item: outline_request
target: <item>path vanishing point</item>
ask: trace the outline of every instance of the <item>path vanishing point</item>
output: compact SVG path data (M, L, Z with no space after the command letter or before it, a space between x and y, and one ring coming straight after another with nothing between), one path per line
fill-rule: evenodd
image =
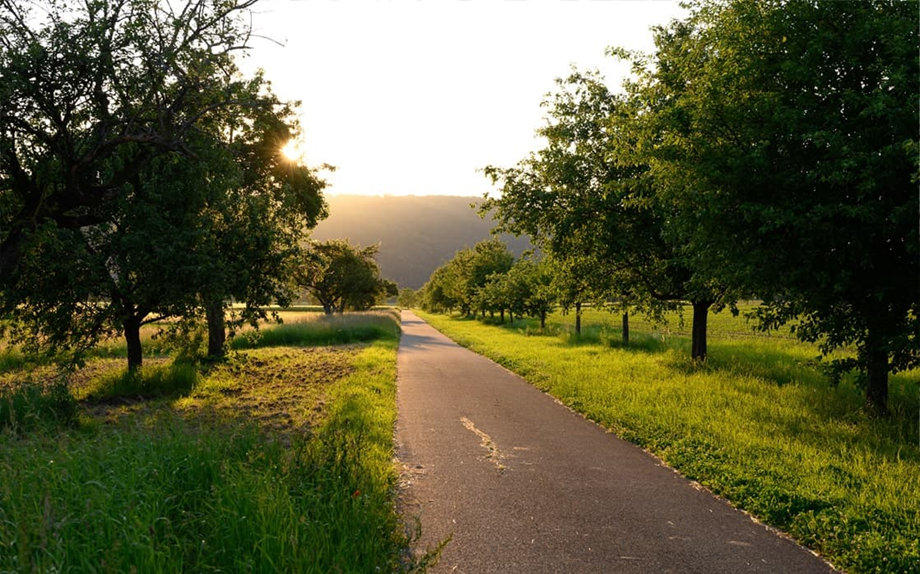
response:
M663 465L661 461L583 418L495 363L457 345L410 312L402 312L403 332L398 354L398 402L397 449L404 476L400 510L410 522L419 517L423 533L415 551L420 552L451 536L433 572L479 573L593 573L680 572L725 573L756 572L825 573L834 571L826 562L774 530L768 528Z

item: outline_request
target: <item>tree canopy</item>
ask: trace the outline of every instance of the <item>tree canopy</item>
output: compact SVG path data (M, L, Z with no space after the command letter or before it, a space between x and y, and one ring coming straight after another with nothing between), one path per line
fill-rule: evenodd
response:
M343 313L346 307L355 310L365 310L370 308L381 300L399 294L396 284L381 277L375 258L379 245L373 245L363 248L351 245L345 240L329 240L322 242L312 242L305 250L295 272L295 280L297 285L305 289L319 301L326 314Z
M538 131L547 144L512 168L487 167L485 171L501 189L500 197L487 199L483 209L495 208L500 229L529 235L564 268L578 269L579 261L591 261L585 272L612 291L652 310L655 301L694 303L692 356L705 358L706 313L743 295L762 297L759 327L770 330L795 319L794 329L802 339L819 343L824 353L853 345L856 357L830 363L836 372L856 367L863 375L869 406L877 412L886 412L888 373L920 365L920 239L918 233L918 71L916 4L895 1L825 2L814 0L699 0L688 4L689 16L654 30L656 52L650 56L611 49L612 56L633 59L633 74L615 94L596 73L576 72L558 82L558 91L546 98L547 124Z
M290 294L284 270L303 236L325 213L321 182L314 170L282 161L278 148L298 133L292 105L279 102L260 73L246 79L237 70L233 53L247 49L250 30L244 14L255 2L191 0L180 5L149 0L122 0L41 5L0 2L0 299L0 310L9 318L14 340L53 349L79 350L116 331L126 334L130 367L140 365L139 325L165 317L191 318L217 307L222 332L223 309L231 297L247 304L239 318L255 319L263 305Z
M656 54L631 88L643 111L636 123L639 147L664 199L678 214L676 234L694 257L694 265L765 299L760 318L766 329L797 319L796 332L805 340L820 342L824 351L855 344L858 357L836 364L840 367L858 367L865 375L868 404L880 412L886 409L888 372L920 365L920 263L917 219L918 123L916 5L894 1L850 2L771 1L696 2L689 18L656 31Z
M499 230L528 234L558 264L557 283L565 292L566 306L615 297L656 316L679 301L690 300L694 309L692 357L702 359L706 354L706 317L712 305L731 301L727 288L700 272L695 272L672 228L677 216L657 193L656 185L643 159L631 151L635 143L633 123L634 101L614 94L596 72L575 72L557 82L558 90L544 100L548 123L536 131L548 144L510 168L486 167L485 172L501 189L500 197L487 197L481 208L483 214L494 208Z

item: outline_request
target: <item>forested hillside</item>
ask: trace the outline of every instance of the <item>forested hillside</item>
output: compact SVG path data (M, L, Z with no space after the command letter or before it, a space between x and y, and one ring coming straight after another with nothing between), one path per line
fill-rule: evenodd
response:
M478 198L456 196L327 196L331 215L318 225L312 237L321 240L343 237L363 246L380 242L380 251L377 259L383 276L396 282L400 287L419 288L439 265L452 258L457 251L489 237L493 223L489 218L482 219L470 205L478 202ZM516 256L531 246L527 239L510 236L501 236Z

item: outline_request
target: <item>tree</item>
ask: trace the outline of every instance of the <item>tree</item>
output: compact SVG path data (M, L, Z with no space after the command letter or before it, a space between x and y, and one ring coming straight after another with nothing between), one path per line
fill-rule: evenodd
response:
M295 277L296 282L299 286L308 290L321 304L326 314L343 313L346 306L356 310L366 310L373 306L381 295L390 296L395 290L395 283L380 278L379 269L374 258L380 246L374 245L363 248L352 246L345 240L330 240L323 242L314 242L306 249Z
M582 306L586 303L593 303L600 306L606 305L607 299L614 290L614 279L610 274L597 272L604 269L604 261L598 261L594 255L570 255L563 258L546 256L552 272L552 282L558 302L564 313L574 309L575 315L575 335L581 335L581 322ZM624 325L628 325L628 316L624 305ZM628 344L628 327L624 332L624 342Z
M511 304L522 315L527 315L540 319L540 330L545 330L546 317L555 307L557 294L553 284L553 270L546 259L536 261L526 258L522 258L516 262L508 272L506 279L511 286L509 291L513 294Z
M324 214L321 179L302 165L280 173L277 148L296 132L291 107L277 101L260 75L245 80L237 72L231 53L245 48L250 28L238 17L254 3L189 1L180 12L153 0L123 0L119 2L88 2L78 7L52 2L39 16L12 2L0 3L0 166L0 309L12 320L13 340L79 352L104 336L124 332L131 369L141 365L140 326L165 317L195 317L203 306L220 311L210 333L223 332L221 305L231 296L248 304L241 317L255 317L259 305L284 295L283 267L304 230Z
M657 54L632 89L644 102L638 146L675 213L680 213L676 234L697 257L694 265L762 297L761 326L768 329L798 318L795 330L801 339L820 342L823 352L854 344L857 358L835 364L837 368L857 367L864 375L867 405L878 414L887 412L888 373L920 365L920 242L917 229L918 137L916 4L893 1L845 2L732 0L728 2L696 1L687 20L656 30Z
M513 265L514 257L505 244L496 238L478 242L473 248L465 248L457 252L454 257L436 270L423 288L428 308L435 309L459 309L464 315L468 316L477 311L488 311L482 304L486 301L479 296L479 292L493 274L506 272Z
M218 145L233 157L233 164L227 168L238 174L236 182L208 203L201 215L207 234L200 247L209 250L211 264L204 277L200 293L209 328L208 355L215 356L223 353L226 332L225 317L229 311L231 330L246 321L253 325L266 317L265 306L272 304L286 305L291 301L293 293L290 280L290 270L299 254L306 232L328 214L322 192L326 184L313 169L284 157L280 150L288 142L300 136L299 124L294 119L294 106L280 102L266 87L262 75L258 74L244 86L245 90L240 100L253 102L249 106L224 109L217 128L210 130L224 139ZM230 300L245 304L243 308L229 308Z
M449 281L449 272L448 263L440 266L433 272L429 279L423 286L420 291L420 296L422 308L428 311L437 312L441 312L445 311L452 312L458 305L457 301L448 293Z
M397 306L408 309L414 308L418 306L420 298L418 293L414 290L410 288L403 288L398 291Z
M225 67L232 62L232 52L245 47L250 30L240 17L256 0L216 2L193 0L176 13L171 5L152 0L89 1L82 4L49 3L38 13L29 12L30 4L3 0L0 4L0 158L0 205L0 279L15 278L26 241L40 229L77 230L85 226L105 223L105 206L126 194L127 185L156 157L176 153L190 154L188 139L203 119L216 110L238 103L224 89Z
M548 110L547 125L536 132L545 138L548 145L511 168L486 167L485 174L501 187L501 196L483 201L481 214L494 209L499 230L531 236L543 252L573 271L584 273L586 282L610 288L609 295L618 296L648 313L657 314L685 299L693 304L693 359L706 357L706 319L710 308L731 299L725 287L692 268L687 254L669 227L674 217L669 205L659 200L657 183L630 145L634 139L631 116L637 112L634 101L612 94L598 73L574 71L568 78L557 80L559 90L547 98L543 104ZM569 284L582 283L573 276Z

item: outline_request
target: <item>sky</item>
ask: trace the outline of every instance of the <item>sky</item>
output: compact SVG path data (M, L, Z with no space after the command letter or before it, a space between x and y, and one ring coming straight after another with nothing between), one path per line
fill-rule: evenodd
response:
M297 148L307 165L331 164L337 171L322 174L331 185L326 194L396 195L479 195L496 190L479 170L488 165L510 167L541 146L533 132L545 122L540 102L554 87L554 79L568 75L573 64L582 69L599 69L614 87L629 68L603 55L608 45L649 52L654 48L650 26L666 23L684 13L676 1L666 0L264 0L253 8L254 48L241 64L245 73L261 66L281 99L301 101L300 120L304 131Z

